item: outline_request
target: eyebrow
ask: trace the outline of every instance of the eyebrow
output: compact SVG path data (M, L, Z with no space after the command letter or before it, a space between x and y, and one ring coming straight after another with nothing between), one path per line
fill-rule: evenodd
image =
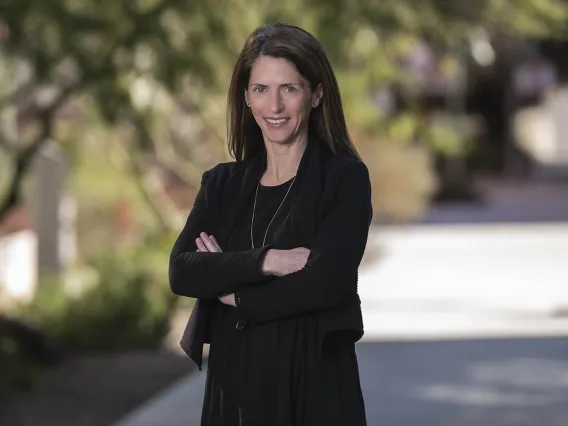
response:
M291 83L293 82L280 84L277 86L281 87L288 86L304 86L303 82L299 81L301 82L297 82ZM250 83L248 87L255 86L260 86L267 87L268 85L260 83L256 83L252 82L254 83Z

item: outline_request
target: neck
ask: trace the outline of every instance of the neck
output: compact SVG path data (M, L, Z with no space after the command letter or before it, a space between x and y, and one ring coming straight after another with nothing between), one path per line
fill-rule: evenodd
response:
M296 175L298 168L307 145L307 137L299 139L291 144L281 145L270 142L266 143L267 161L267 166L266 171L262 179L263 183L272 184L277 184L282 183L290 179Z

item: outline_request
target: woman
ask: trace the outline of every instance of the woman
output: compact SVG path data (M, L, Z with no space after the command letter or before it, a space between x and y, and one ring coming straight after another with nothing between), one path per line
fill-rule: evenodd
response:
M201 426L358 426L367 424L354 345L364 333L357 287L357 271L365 249L372 214L370 181L367 168L360 159L348 135L337 82L322 46L312 35L294 26L277 24L258 28L247 40L234 69L229 94L229 148L236 161L218 165L205 173L191 213L172 250L170 264L170 283L174 294L198 299L180 344L201 370L203 343L210 343L207 377Z

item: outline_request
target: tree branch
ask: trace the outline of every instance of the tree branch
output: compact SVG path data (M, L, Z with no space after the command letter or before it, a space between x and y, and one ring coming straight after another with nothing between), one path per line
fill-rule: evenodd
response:
M0 205L0 221L9 213L9 211L20 203L21 184L24 176L28 169L32 159L48 139L44 135L49 134L45 126L40 135L27 147L20 152L17 156L15 169L10 179L7 193Z
M147 167L140 152L129 156L132 174L134 178L135 182L147 204L150 208L159 225L160 232L165 234L173 232L177 229L177 224L175 219L177 218L177 210L173 204L164 193L163 189L155 176L148 172Z
M137 154L129 156L131 165L131 170L136 183L149 207L150 207L161 228L161 232L166 233L174 231L177 226L176 220L178 211L173 202L168 198L160 184L153 175L146 170L147 166L143 160L143 154L151 152L146 147L156 148L156 147L142 117L135 111L131 108L129 112L136 136L135 141L142 147ZM153 149L152 154L156 155Z
M21 199L21 186L24 176L27 172L32 161L36 154L51 136L53 127L53 121L56 114L61 107L68 99L72 93L79 89L80 84L78 84L64 89L54 101L47 107L41 110L38 118L41 124L41 129L40 133L31 144L22 149L16 156L15 165L15 169L9 181L7 194L0 204L0 220L4 218L10 210L20 203Z
M180 160L180 155L177 154L171 145L169 145L153 141L153 143L156 159L161 166L174 174L188 186L198 186L201 180L202 173L198 167L192 162L186 159Z

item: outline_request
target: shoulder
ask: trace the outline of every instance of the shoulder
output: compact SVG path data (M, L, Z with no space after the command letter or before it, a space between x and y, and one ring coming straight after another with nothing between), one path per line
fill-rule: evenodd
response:
M209 187L222 186L226 183L243 167L245 166L243 162L230 161L232 162L225 162L219 163L213 167L209 169L203 173L201 184Z
M324 206L322 211L328 211L334 206L347 214L350 218L356 212L360 212L370 223L373 217L372 196L371 181L368 168L362 160L354 156L346 155L336 155L327 157L322 163L323 179L323 186L322 201Z
M349 155L331 155L326 157L322 163L322 169L325 183L328 184L354 186L366 186L370 185L369 171L365 163L359 158Z

